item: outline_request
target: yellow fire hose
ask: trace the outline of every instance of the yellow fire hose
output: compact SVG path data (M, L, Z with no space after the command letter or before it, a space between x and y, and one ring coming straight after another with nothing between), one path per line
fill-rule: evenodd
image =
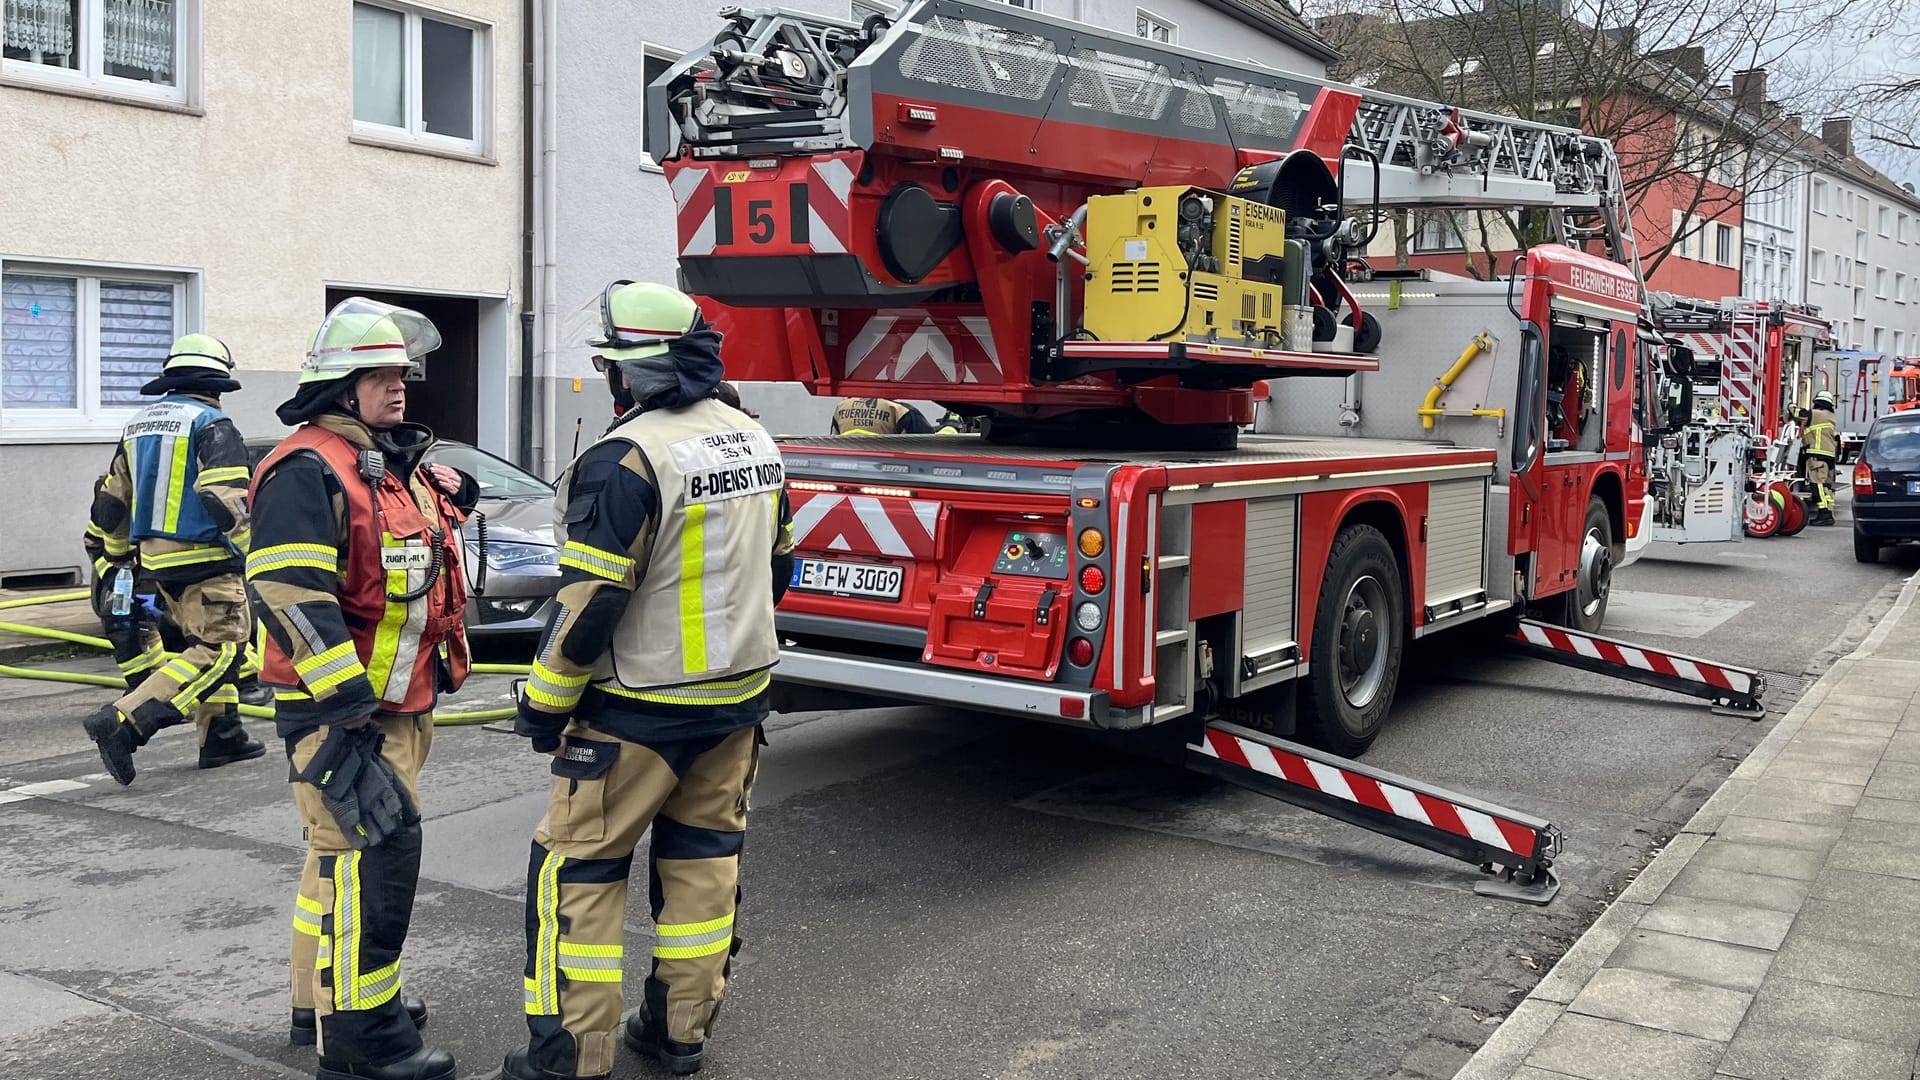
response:
M27 668L0 664L0 677L92 686L121 690L127 687L120 676ZM0 621L0 632L74 643L100 649L109 649L113 646L104 638L67 631ZM476 725L512 718L517 711L511 707L444 713L434 715L435 726L457 726ZM0 610L91 599L91 593L85 589L45 596L0 601ZM476 663L470 666L473 674L525 675L530 667L523 664ZM271 719L275 714L273 708L242 704L237 707L241 716L257 719Z

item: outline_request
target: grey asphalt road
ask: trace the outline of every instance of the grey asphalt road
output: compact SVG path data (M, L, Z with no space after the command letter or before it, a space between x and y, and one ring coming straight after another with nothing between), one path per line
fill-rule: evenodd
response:
M1688 700L1533 661L1430 647L1412 658L1392 724L1367 761L1550 818L1567 834L1560 899L1539 909L1474 896L1472 868L1230 788L1194 782L1096 747L1067 732L932 708L775 717L755 799L736 980L704 1075L724 1078L919 1078L1294 1077L1336 1080L1449 1077L1607 901L1762 735L1768 723L1717 716ZM140 778L126 790L105 779L77 721L106 691L7 682L0 718L0 1063L16 1078L311 1076L312 1054L285 1046L285 953L301 844L279 756L201 774L184 731L168 732L139 755ZM522 897L529 833L543 806L547 765L511 736L473 727L439 731L425 778L427 858L405 970L408 990L433 1004L430 1038L457 1054L464 1077L486 1074L521 1037ZM1776 672L1772 716L1886 607L1920 551L1890 552L1883 566L1856 565L1844 527L1731 547L1662 550L1621 574L1609 629L1623 637ZM649 922L639 890L630 909L630 956L645 957ZM456 705L493 705L508 689L499 678L477 680ZM618 1077L655 1076L658 1070L623 1055Z

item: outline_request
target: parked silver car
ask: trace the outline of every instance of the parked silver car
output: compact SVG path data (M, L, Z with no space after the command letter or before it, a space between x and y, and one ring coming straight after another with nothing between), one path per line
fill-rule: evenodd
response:
M548 607L559 585L560 567L552 520L555 491L550 484L502 459L465 443L441 441L427 454L426 462L447 465L474 477L481 491L475 514L463 528L470 599L464 621L470 638L539 633L544 628ZM269 438L250 438L246 442L255 467L278 442ZM480 553L481 528L486 532L484 561ZM474 587L484 583L483 595Z

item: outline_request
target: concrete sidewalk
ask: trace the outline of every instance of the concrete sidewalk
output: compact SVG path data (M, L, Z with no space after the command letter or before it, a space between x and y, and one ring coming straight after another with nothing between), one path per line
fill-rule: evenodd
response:
M102 633L100 622L85 599L58 603L0 609L0 622L60 630L97 637ZM23 659L54 650L74 648L55 640L0 630L0 664L14 664ZM0 590L0 601L29 599L37 595L56 595L77 591L75 587L46 590Z
M1872 634L1817 682L1658 856L1585 933L1454 1080L1710 1080L1912 1080L1920 1041L1920 612L1914 611L1918 574Z

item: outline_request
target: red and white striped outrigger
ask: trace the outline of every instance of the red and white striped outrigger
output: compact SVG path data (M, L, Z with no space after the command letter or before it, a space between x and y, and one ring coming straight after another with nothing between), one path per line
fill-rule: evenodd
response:
M1315 812L1476 865L1496 878L1476 884L1477 893L1535 904L1550 903L1560 885L1551 868L1564 840L1561 831L1548 821L1236 725L1218 721L1207 724L1186 748L1186 767ZM1719 712L1756 719L1764 716L1765 674L1522 618L1506 641L1517 652L1581 669L1705 699Z
M1476 884L1476 893L1541 905L1551 902L1560 885L1551 868L1563 842L1561 831L1548 821L1236 725L1217 721L1202 729L1198 742L1187 747L1186 766L1253 791L1463 861L1478 864L1496 879Z
M1764 673L1675 653L1665 652L1590 633L1523 619L1506 641L1514 651L1580 669L1708 700L1716 711L1757 720L1766 714L1761 699L1767 686Z

